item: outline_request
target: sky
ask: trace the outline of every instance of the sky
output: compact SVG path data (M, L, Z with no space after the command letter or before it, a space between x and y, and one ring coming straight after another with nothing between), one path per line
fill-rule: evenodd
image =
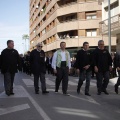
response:
M26 48L24 47L27 46L28 46L28 41L25 46L25 40L22 40L22 35L24 34L28 34L29 36L29 0L0 0L0 53L2 49L6 48L6 42L9 38L10 39L14 40L15 45L15 49L17 49L20 54L25 52Z

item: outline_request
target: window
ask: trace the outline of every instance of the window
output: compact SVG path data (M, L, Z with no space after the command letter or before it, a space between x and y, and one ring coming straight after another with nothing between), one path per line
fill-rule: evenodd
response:
M86 19L96 19L98 17L95 15L86 15Z
M93 36L97 36L97 33L96 29L89 29L91 30L86 30L86 36L88 37Z

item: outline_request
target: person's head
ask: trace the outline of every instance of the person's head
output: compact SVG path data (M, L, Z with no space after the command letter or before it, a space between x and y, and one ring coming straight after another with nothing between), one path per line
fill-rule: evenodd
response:
M66 46L66 43L65 42L61 42L60 44L60 48L63 50L65 50Z
M99 49L103 50L105 48L104 45L104 41L103 40L99 40L98 43L98 45Z
M84 50L88 50L89 48L89 43L88 42L84 42L83 44L83 48Z
M12 40L8 40L7 42L7 46L9 49L13 49L14 47L14 41Z
M36 46L38 50L42 50L42 46L43 48L42 43L38 43Z

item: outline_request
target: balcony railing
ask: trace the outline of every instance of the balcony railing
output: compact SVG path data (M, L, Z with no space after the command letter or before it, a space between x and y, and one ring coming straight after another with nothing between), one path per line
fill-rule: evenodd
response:
M112 17L111 18L111 31L118 30L116 29L120 28L120 14L117 15ZM100 34L103 34L108 33L108 19L105 20L101 22L100 23Z

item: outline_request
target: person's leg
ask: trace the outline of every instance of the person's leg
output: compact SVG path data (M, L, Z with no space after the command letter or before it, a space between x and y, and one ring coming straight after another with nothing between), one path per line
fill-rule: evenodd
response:
M82 71L81 73L80 71L79 78L77 89L77 93L79 94L80 93L80 89L82 85L84 80L85 80L85 71Z
M7 73L4 73L4 85L5 91L8 96L10 95L11 83L11 76L9 72L5 72Z
M85 93L87 95L89 95L89 90L91 77L91 71L87 72L86 73L86 80Z
M57 68L56 80L55 85L55 92L58 92L61 81L63 78L63 72L61 68Z
M39 94L39 75L38 74L34 74L34 83L35 93L38 94Z
M105 72L104 71L103 77L104 77L102 86L102 90L105 94L109 94L108 93L106 89L108 85L110 76L109 75L109 71Z
M11 73L11 85L10 92L13 96L14 93L13 92L13 85L14 81L15 73Z
M97 73L96 74L97 83L98 95L100 95L102 91L102 86L103 74L102 72L99 72Z
M120 71L118 71L118 78L117 82L114 87L115 87L115 91L117 95L118 93L118 87L120 84Z
M46 91L46 82L45 77L45 73L40 72L42 73L40 73L40 77L41 85L42 93L45 93Z
M61 70L63 70L63 75L62 86L62 90L63 94L67 94L68 84L68 76L69 74L68 67L65 67Z

